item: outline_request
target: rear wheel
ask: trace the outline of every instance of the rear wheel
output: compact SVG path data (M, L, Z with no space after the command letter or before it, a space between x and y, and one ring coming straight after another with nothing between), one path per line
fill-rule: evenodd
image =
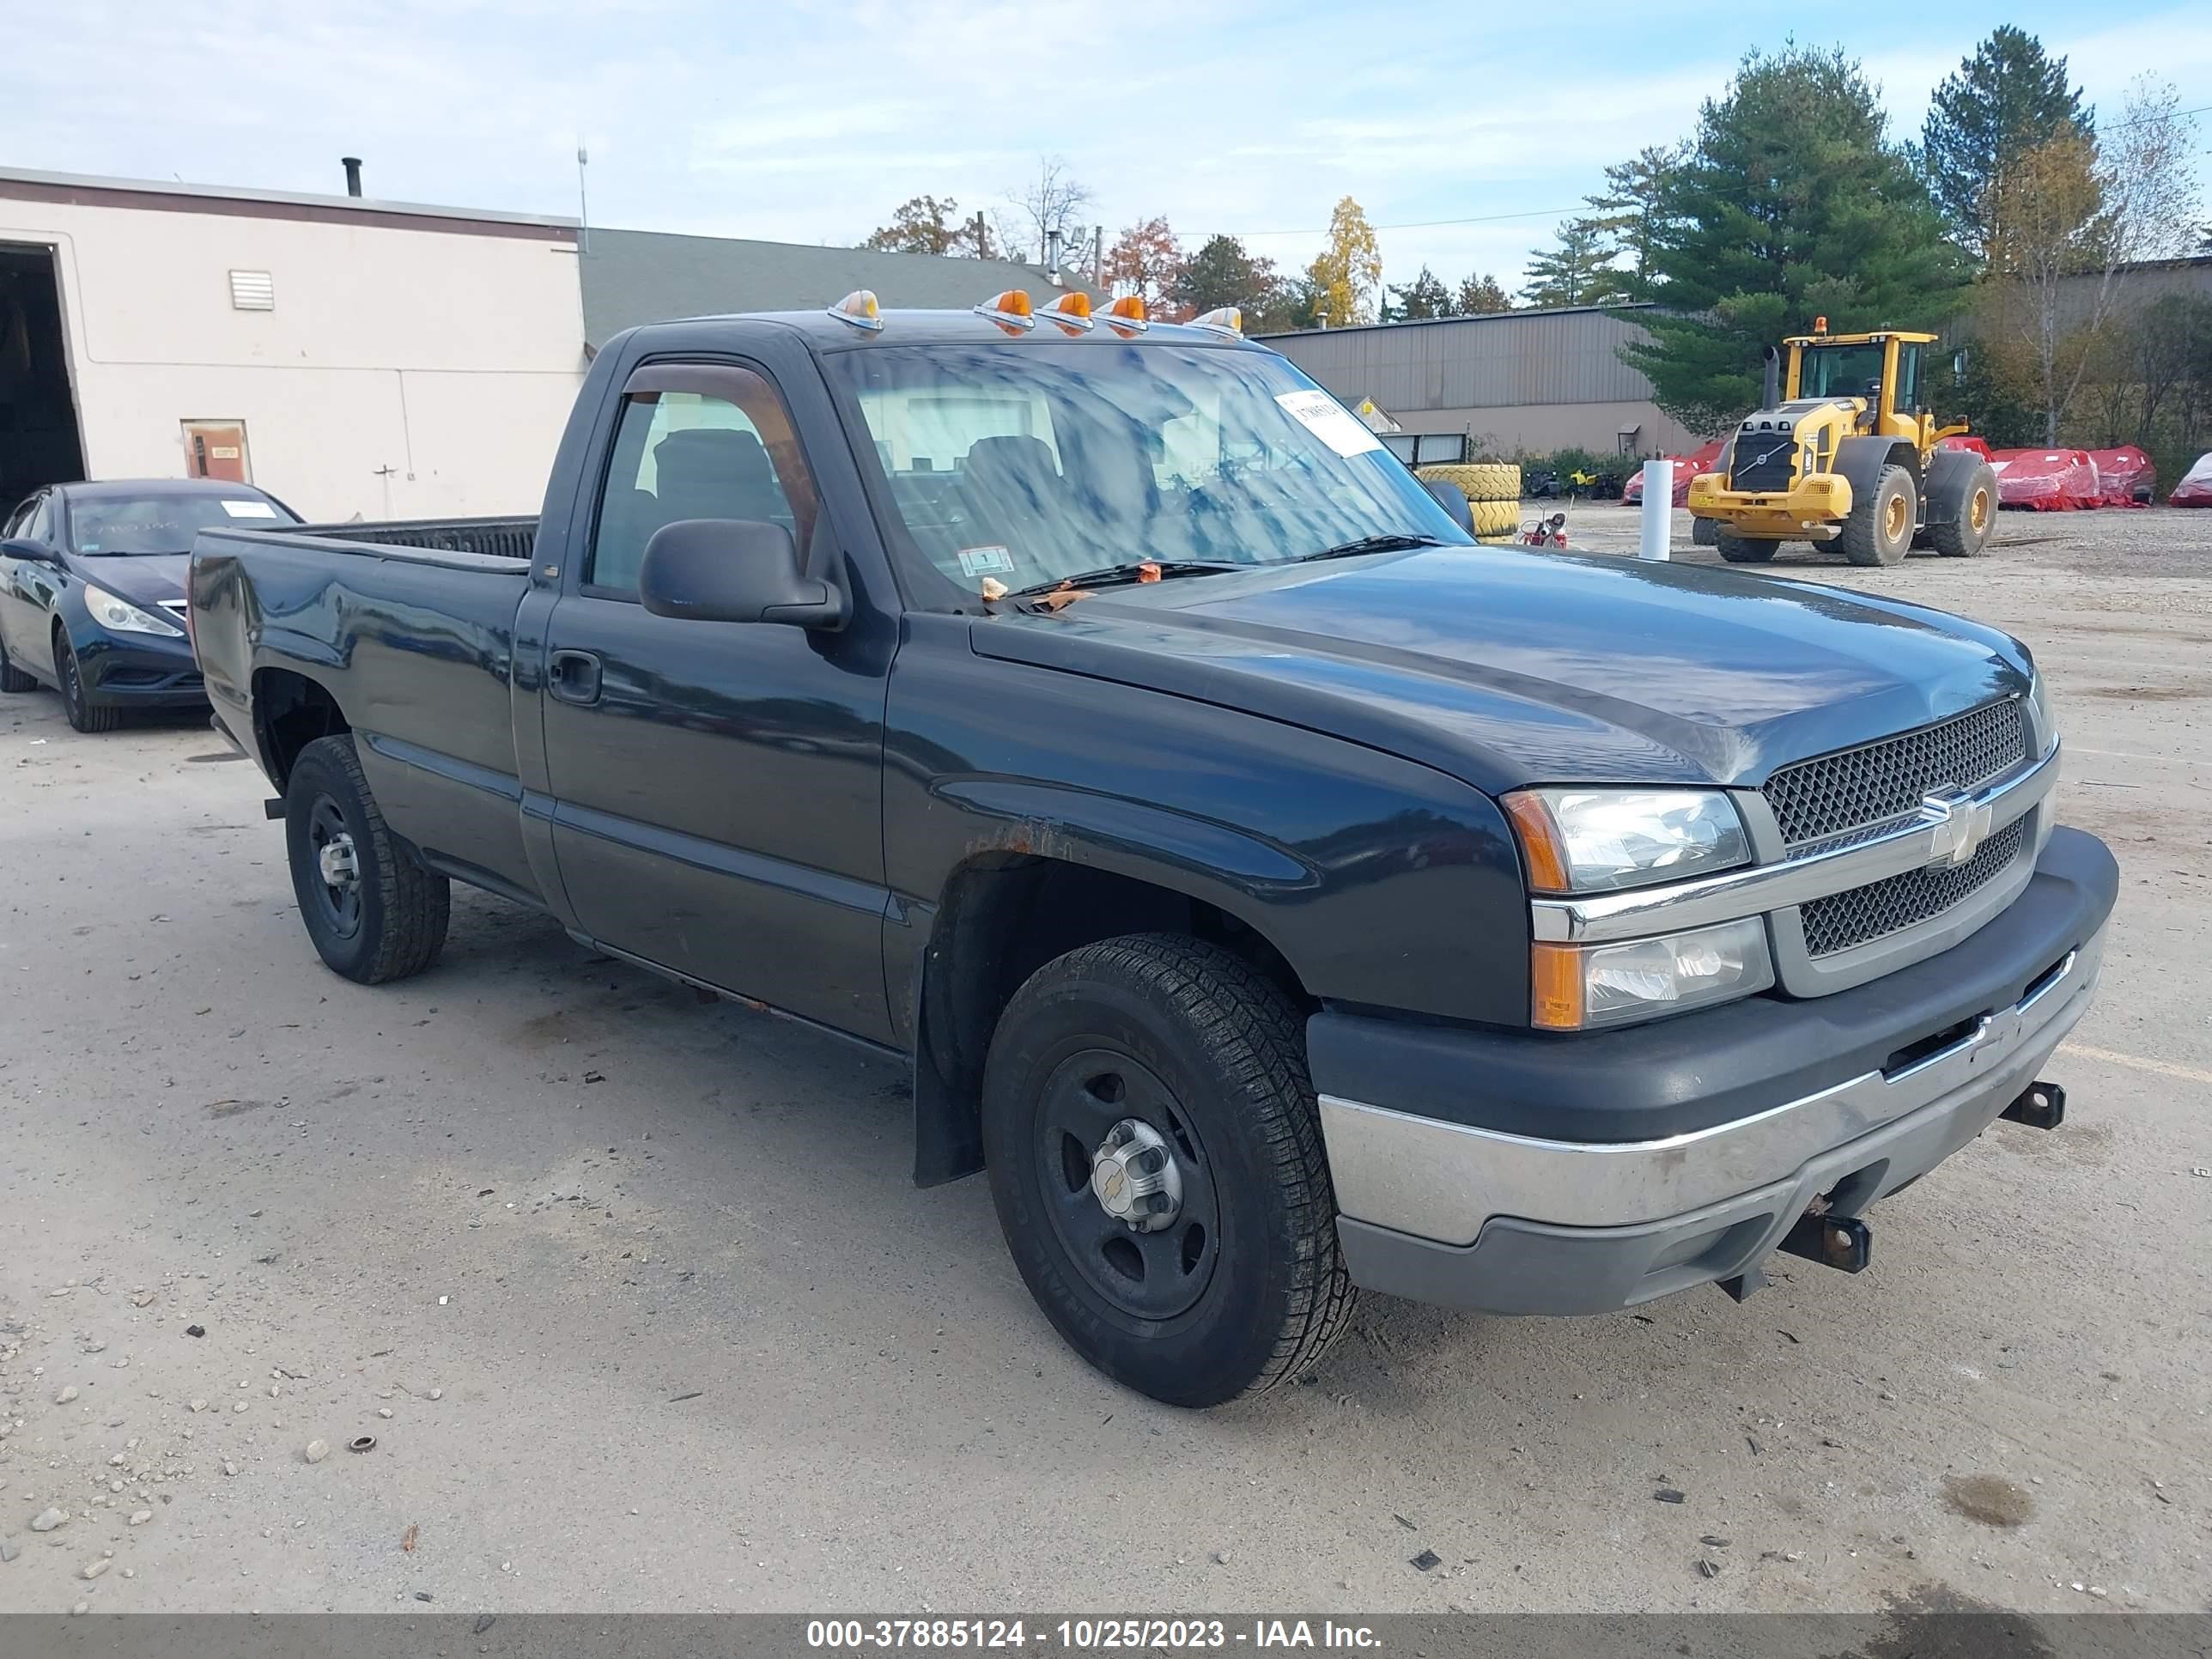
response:
M1872 489L1856 501L1840 531L1836 544L1852 564L1893 566L1903 560L1910 548L1917 526L1917 494L1911 472L1902 465L1888 465L1882 469Z
M93 703L82 678L82 667L65 632L57 626L54 639L55 670L70 726L82 733L98 733L112 731L119 724L121 711L113 706Z
M1699 517L1693 519L1692 545L1711 547L1717 545L1720 533L1720 527L1717 520Z
M1762 563L1771 562L1782 544L1776 540L1741 538L1718 529L1717 526L1715 545L1723 561L1736 564Z
M446 878L421 866L390 832L371 793L349 734L317 739L302 749L292 769L286 789L286 844L297 902L307 930L326 965L344 977L368 985L405 977L428 968L442 949L449 919L450 884Z
M1995 470L1984 462L1963 475L1954 491L1946 492L1954 498L1930 501L1930 518L1941 515L1942 522L1930 524L1927 534L1930 544L1945 557L1974 557L1984 552L1993 535L1999 497Z
M1271 1388L1304 1373L1349 1321L1355 1295L1337 1246L1335 1210L1297 1009L1279 988L1228 952L1184 937L1140 934L1079 948L1041 968L1010 1000L992 1041L983 1088L982 1127L994 1200L1013 1259L1041 1309L1078 1353L1109 1376L1166 1403L1201 1407Z
M14 665L6 650L4 641L0 641L0 692L14 694L35 690L39 683L33 676L19 669Z

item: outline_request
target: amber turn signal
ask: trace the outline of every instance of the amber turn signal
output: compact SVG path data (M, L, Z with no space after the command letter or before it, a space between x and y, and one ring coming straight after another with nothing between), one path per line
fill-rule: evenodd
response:
M1531 891L1546 894L1565 894L1571 890L1564 847L1553 816L1541 795L1532 791L1506 795L1502 802L1515 829L1528 866Z
M1576 946L1540 941L1532 945L1530 963L1531 1015L1533 1024L1539 1029L1563 1030L1581 1030L1585 1019L1583 963Z

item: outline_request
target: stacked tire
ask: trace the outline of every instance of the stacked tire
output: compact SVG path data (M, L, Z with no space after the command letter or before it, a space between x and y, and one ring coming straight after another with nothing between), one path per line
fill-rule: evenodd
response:
M1510 540L1518 534L1521 519L1522 471L1517 464L1483 463L1433 465L1418 469L1416 476L1424 481L1435 480L1455 484L1468 497L1475 535L1481 540Z

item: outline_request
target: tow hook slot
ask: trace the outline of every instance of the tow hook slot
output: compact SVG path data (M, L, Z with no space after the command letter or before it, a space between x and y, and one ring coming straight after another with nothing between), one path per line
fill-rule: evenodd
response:
M1777 1246L1781 1251L1852 1273L1862 1272L1871 1263L1871 1229L1862 1219L1809 1212L1797 1221Z
M2064 1118L2066 1092L2063 1087L2040 1079L2033 1084L2000 1114L2003 1119L2039 1129L2050 1130L2059 1127Z

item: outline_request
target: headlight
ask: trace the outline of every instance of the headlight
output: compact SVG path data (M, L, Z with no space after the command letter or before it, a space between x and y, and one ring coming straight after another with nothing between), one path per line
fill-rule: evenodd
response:
M1586 893L1709 873L1749 861L1748 843L1737 810L1724 792L1694 790L1601 790L1547 787L1505 796L1504 804L1520 838L1534 891L1549 894Z
M1771 986L1774 977L1763 921L1748 918L1680 933L1594 947L1538 942L1532 954L1532 1020L1540 1029L1571 1030L1656 1017L1751 994Z
M120 599L88 582L82 590L87 608L94 622L109 629L177 637L184 636L184 630L173 623Z
M2056 745L2058 735L2054 710L2047 682L2037 672L2032 682L2029 700L2032 714L2033 738L2038 757L2048 756Z

